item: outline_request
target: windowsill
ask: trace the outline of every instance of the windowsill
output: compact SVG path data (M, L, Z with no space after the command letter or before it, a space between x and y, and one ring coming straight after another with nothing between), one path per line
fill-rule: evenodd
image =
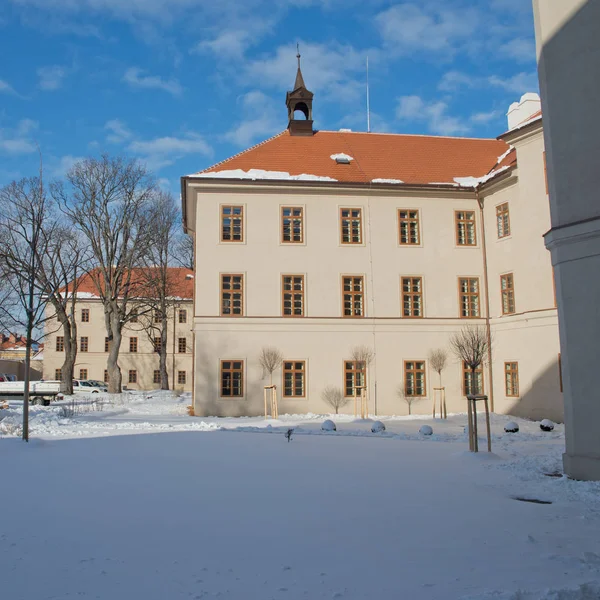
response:
M512 234L510 234L505 236L499 237L496 240L496 242L500 242L505 241L511 239L512 239Z

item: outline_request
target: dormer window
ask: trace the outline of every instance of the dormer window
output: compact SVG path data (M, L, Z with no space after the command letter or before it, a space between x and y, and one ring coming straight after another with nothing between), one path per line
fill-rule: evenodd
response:
M353 159L353 157L343 153L338 153L330 156L330 157L333 161L334 159L337 164L350 164L350 163Z

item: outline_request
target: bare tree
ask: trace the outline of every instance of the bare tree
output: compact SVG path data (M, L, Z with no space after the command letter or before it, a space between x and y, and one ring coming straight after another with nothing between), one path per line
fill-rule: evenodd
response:
M438 348L440 349L435 349L430 352L428 357L429 363L432 369L438 373L439 379L439 384L442 388L442 372L445 368L447 363L447 351L442 348Z
M347 405L350 400L350 398L345 397L342 390L334 386L328 386L323 389L321 396L322 400L332 408L335 410L335 414L339 414L339 409Z
M110 346L107 362L110 393L120 393L122 389L122 376L118 361L123 329L138 313L131 304L141 283L134 278L135 268L139 267L147 250L151 234L148 208L156 190L155 183L146 168L135 161L122 158L111 158L105 155L98 159L90 158L78 162L66 173L67 186L58 185L52 190L63 210L89 243L95 265L90 274L104 309L105 324Z
M180 282L170 265L178 258L177 232L179 221L173 197L168 192L158 191L151 207L149 227L151 235L147 251L143 258L144 268L139 271L142 284L139 321L159 355L159 365L161 389L169 390L169 379L167 367L167 350L168 316L173 311L181 293ZM156 343L157 338L160 342Z
M488 341L488 336L485 328L477 325L467 325L458 332L454 333L450 340L450 345L453 352L457 359L464 363L471 370L471 388L470 393L477 394L481 393L479 387L479 383L476 377L476 372L479 367L486 363L488 357L488 353L491 349L491 340Z
M414 402L424 399L420 396L411 395L407 389L405 384L399 384L396 390L396 393L399 399L403 401L407 404L408 408L408 414L411 415L412 413L412 405Z
M0 270L3 280L2 287L9 301L8 306L3 304L0 308L3 322L11 321L26 327L26 343L22 437L26 442L29 438L29 395L31 351L34 340L34 331L43 323L46 300L36 284L36 275L41 263L41 257L46 255L47 241L53 232L43 230L51 208L46 194L40 169L40 176L13 182L0 190Z
M175 245L174 261L176 265L193 270L194 268L194 241L191 235L183 233L179 233Z
M263 379L268 373L270 377L270 385L272 385L273 373L276 369L280 367L284 357L279 349L272 347L262 347L259 359L259 363L262 368L263 374Z
M363 363L366 368L373 361L375 354L373 350L368 346L364 345L360 345L353 348L351 352L351 356L352 360L358 362Z

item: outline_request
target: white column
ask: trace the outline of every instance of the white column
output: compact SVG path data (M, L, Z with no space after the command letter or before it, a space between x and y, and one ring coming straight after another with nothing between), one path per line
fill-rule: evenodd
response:
M552 228L545 236L546 246L551 251L555 274L561 346L566 435L565 472L575 479L600 480L600 311L600 115L598 104L600 93L600 43L599 39L600 3L596 0L533 0L544 130Z

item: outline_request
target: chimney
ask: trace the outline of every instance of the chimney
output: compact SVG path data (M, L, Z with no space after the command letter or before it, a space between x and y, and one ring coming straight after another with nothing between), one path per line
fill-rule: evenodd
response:
M512 103L509 108L507 114L509 131L515 128L532 116L532 115L541 110L541 101L539 95L536 93L529 92L524 94L521 98L519 102Z

